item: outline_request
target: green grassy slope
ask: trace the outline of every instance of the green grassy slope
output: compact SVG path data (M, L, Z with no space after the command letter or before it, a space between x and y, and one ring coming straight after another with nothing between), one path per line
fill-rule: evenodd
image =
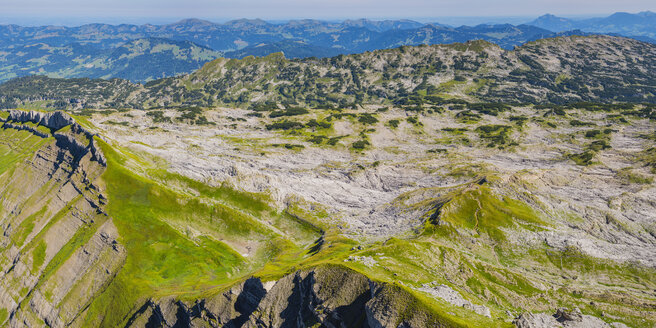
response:
M226 187L210 187L180 176L153 167L144 174L135 173L130 168L137 164L141 170L153 165L131 154L127 155L105 143L100 142L103 151L108 159L108 168L102 177L106 184L109 201L106 211L113 219L128 253L125 265L104 293L92 303L86 316L85 325L98 326L111 326L125 322L131 313L147 299L174 295L186 299L193 299L231 285L259 269L268 261L273 261L282 256L297 255L319 237L319 231L306 224L293 221L272 210L261 196L239 192ZM255 250L247 257L238 252L247 247ZM172 185L178 188L168 188Z

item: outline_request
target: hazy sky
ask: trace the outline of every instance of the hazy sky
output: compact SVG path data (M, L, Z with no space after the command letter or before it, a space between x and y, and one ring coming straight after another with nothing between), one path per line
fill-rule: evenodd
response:
M119 21L122 19L128 22L151 19L155 22L165 19L192 17L211 19L252 18L275 19L302 18L336 19L365 17L370 18L428 18L454 16L466 17L483 16L536 16L546 13L561 15L601 15L619 11L636 12L648 10L656 11L656 0L650 0L466 0L407 0L403 1L381 0L334 0L328 1L306 0L66 0L0 0L0 22L22 18L77 18L81 20L90 20L102 18Z

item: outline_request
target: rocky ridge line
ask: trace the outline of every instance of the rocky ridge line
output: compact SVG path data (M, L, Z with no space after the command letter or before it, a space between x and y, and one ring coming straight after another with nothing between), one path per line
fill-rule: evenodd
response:
M78 159L84 156L89 151L92 155L92 159L97 161L104 166L107 164L104 155L96 145L93 139L96 134L92 133L81 126L69 115L61 111L56 111L47 113L34 111L10 110L8 118L4 119L0 118L0 122L5 122L5 126L11 128L27 130L41 137L48 137L44 133L33 128L22 125L13 124L12 122L21 123L31 122L45 127L54 131L52 134L57 140L60 145L70 150ZM69 125L71 126L71 131L86 136L90 141L88 145L84 145L79 141L70 135L58 132L57 131Z

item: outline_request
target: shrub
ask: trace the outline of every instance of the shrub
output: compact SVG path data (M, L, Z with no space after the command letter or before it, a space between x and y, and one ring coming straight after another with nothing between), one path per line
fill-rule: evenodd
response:
M443 128L442 131L458 134L461 134L469 130L466 128Z
M197 125L217 125L213 122L208 121L205 116L201 116L193 122Z
M575 126L595 126L595 124L589 122L585 122L578 120L575 119L570 121L570 125Z
M505 104L499 103L477 103L473 104L469 104L468 107L471 110L473 110L483 114L489 114L487 115L497 116L501 112L508 111L511 107Z
M324 136L312 136L306 140L309 142L311 142L315 144L319 144L324 143L322 142L328 138Z
M523 126L528 119L526 116L521 115L519 116L510 116L509 119L511 122L515 122L517 125L522 126Z
M409 117L405 120L410 123L416 126L420 126L424 125L416 118L418 117Z
M378 122L378 119L371 114L367 113L360 114L360 115L358 119L359 122L366 125L374 124Z
M331 123L327 122L320 122L315 119L311 119L307 124L306 122L306 127L313 128L322 128L327 129L331 127L332 125Z
M333 137L329 138L327 144L333 146L335 146L339 141L339 140L343 138L345 136L336 136L338 137Z
M283 120L285 121L276 122L269 124L265 126L267 130L283 130L298 129L303 127L303 124L299 122L293 121Z
M163 115L163 112L159 111L150 111L145 114L150 117L151 117L154 123L172 123L171 117L167 117Z
M365 147L371 144L366 140L360 140L358 141L357 141L352 144L352 148L357 150L361 150L365 148L367 148Z
M593 130L586 131L585 136L587 138L595 138L601 135L601 131L595 129Z
M274 102L266 102L264 103L254 103L250 105L249 109L257 112L266 111L271 111L276 110L278 109L278 105Z
M510 133L513 127L506 125L484 125L477 127L475 131L479 133L480 138L488 141L487 147L494 147L496 146L501 147L509 144L510 140Z
M481 119L481 115L473 112L472 110L465 110L456 114L455 117L461 120L466 122L469 121L478 121Z
M270 118L274 118L286 116L294 116L301 115L309 113L310 112L306 109L299 107L291 107L293 108L288 108L284 110L279 110L271 112L269 115Z
M304 149L305 147L305 146L298 144L291 144L287 143L285 144L272 144L273 147L283 147L290 150L297 150Z
M587 150L582 153L569 155L569 158L579 165L584 166L590 165L595 155L595 151Z
M611 148L607 140L595 140L597 141L593 141L589 146L588 144L588 149L595 151L598 151L607 149Z

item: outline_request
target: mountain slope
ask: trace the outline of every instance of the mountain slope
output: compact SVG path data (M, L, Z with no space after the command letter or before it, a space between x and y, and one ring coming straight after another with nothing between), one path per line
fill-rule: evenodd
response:
M302 41L288 40L284 40L278 42L251 46L238 50L225 53L224 58L236 58L240 59L249 56L264 57L274 53L282 53L287 58L292 59L296 58L319 57L332 57L340 54L344 51L342 49L322 47L309 44Z
M220 53L187 41L177 41L155 38L133 40L110 50L100 49L91 45L72 44L60 47L52 47L44 43L25 46L17 46L8 51L3 51L0 60L4 63L0 70L0 80L6 80L13 77L35 74L46 74L53 77L121 78L139 82L191 72L196 69L200 68L203 64L220 56Z
M408 47L320 59L287 60L279 53L262 58L216 59L190 75L153 81L141 86L115 80L124 87L99 92L98 87L111 82L98 80L73 81L33 77L14 80L0 86L0 98L5 108L25 105L52 106L57 103L63 106L105 108L118 107L141 108L187 106L250 106L254 103L272 102L318 106L348 107L368 103L407 105L441 105L453 97L469 102L542 103L565 103L585 101L608 102L655 102L656 46L626 38L602 36L577 37L571 36L536 41L509 51L483 41L446 45Z
M1 320L11 326L47 324L51 326L195 326L292 327L300 325L404 326L506 327L539 321L560 324L551 316L560 306L581 311L559 310L560 315L603 328L618 322L641 328L654 324L654 212L653 107L632 104L553 106L464 105L418 112L411 107L363 105L353 109L265 109L258 112L238 108L82 111L77 126L65 113L3 112L0 139L3 145L2 184L0 255L2 269Z
M407 289L369 278L346 267L326 264L342 262L342 252L353 243L319 227L325 223L308 221L299 213L277 212L270 207L266 195L237 191L226 186L212 187L157 168L154 158L109 145L75 122L67 114L12 111L3 113L0 139L5 153L0 179L5 182L2 192L1 224L5 230L1 240L2 286L0 296L0 323L12 326L45 324L54 327L103 327L184 324L185 320L215 326L220 323L237 326L293 326L298 322L349 322L360 327L366 322L384 324L401 321L416 326L441 324L464 325L463 321L416 297ZM332 292L343 287L344 281L351 281L351 288ZM323 243L330 243L337 248L328 250ZM261 280L275 282L264 287ZM308 268L296 272L296 265ZM260 277L243 280L254 274Z
M652 38L656 38L656 13L647 11L634 14L621 12L615 13L607 17L601 18L594 18L578 20L563 18L552 15L544 15L527 24L539 27L556 32L578 29L588 32L599 33L614 33L626 36L639 36Z

